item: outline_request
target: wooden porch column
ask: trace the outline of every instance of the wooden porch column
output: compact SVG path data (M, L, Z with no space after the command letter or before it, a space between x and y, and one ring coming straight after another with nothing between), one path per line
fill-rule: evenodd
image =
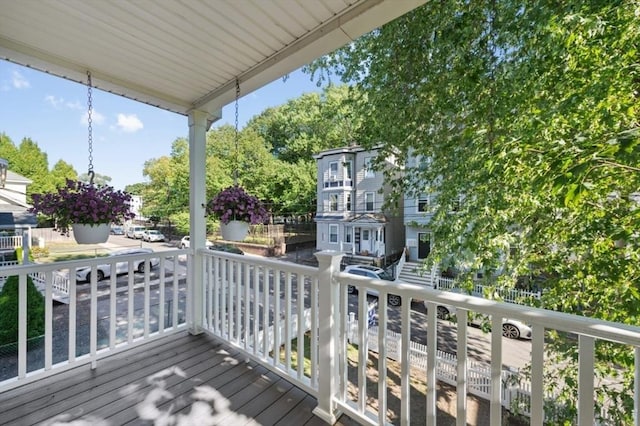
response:
M208 119L210 115L206 112L197 110L189 111L188 119L189 129L189 151L190 195L189 200L190 222L190 247L194 255L190 255L188 259L187 295L188 321L190 333L197 334L202 333L204 292L203 279L202 256L198 254L198 249L206 247L206 220L205 216L206 196L206 181L205 177L206 153L206 133L208 129Z
M340 319L339 286L333 275L340 272L340 264L343 254L335 251L323 251L315 254L319 263L319 358L318 367L320 374L318 385L318 406L313 410L314 414L330 424L334 424L337 420L341 413L336 410L332 397L338 393L338 353L337 349L338 339L338 328Z

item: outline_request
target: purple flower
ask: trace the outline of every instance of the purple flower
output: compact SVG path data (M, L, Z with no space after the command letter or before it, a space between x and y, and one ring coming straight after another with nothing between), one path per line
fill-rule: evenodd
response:
M267 210L262 202L257 197L247 194L242 187L235 185L224 189L217 194L207 205L207 212L225 224L229 223L232 220L238 220L248 222L252 224L258 224L266 222L269 216Z
M125 221L135 217L130 208L132 199L131 195L123 191L117 191L111 186L96 186L78 181L67 179L65 186L58 188L56 193L32 194L33 207L29 211L42 214L54 220L57 228L60 232L67 233L69 227L72 223L99 224Z

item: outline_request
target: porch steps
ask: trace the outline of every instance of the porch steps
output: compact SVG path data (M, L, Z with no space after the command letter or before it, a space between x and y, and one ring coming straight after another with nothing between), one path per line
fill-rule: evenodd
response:
M421 285L433 288L434 285L430 271L429 272L424 270L422 264L417 262L406 262L403 267L398 276L398 280L409 283L414 284Z

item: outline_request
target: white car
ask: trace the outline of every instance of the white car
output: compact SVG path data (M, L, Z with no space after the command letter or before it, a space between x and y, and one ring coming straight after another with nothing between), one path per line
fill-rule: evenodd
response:
M108 255L109 258L125 255L136 254L144 254L153 253L153 250L149 248L136 248L134 249L126 249L113 252ZM98 281L102 280L111 276L112 274L111 264L101 264L96 267L96 273ZM76 279L79 281L89 281L91 277L91 267L84 267L76 269ZM116 275L128 273L129 267L129 261L123 261L115 263L116 271ZM137 259L133 261L133 269L138 272L144 272L145 266L145 259ZM159 258L150 258L150 263L151 269L159 265Z
M144 241L151 242L163 242L165 241L165 237L160 231L151 229L148 229L143 232L142 240Z
M532 339L532 330L528 325L517 320L505 318L502 322L502 336L512 339ZM451 306L438 305L436 309L437 311L436 318L443 320L450 320L456 313L456 308ZM470 312L469 314L474 316L469 323L476 325L480 325L487 319L480 315L474 315ZM426 307L426 301L425 303L425 309Z
M132 226L127 229L126 233L126 237L128 238L137 239L142 239L143 235L144 232L146 228L142 226Z
M184 249L186 248L190 248L190 236L184 236L181 240L180 244L180 248ZM205 244L207 248L209 248L213 246L213 243L211 241L207 240L206 240Z
M394 281L394 278L384 270L375 266L365 265L349 265L344 270L344 272L374 279L378 279L388 281ZM388 294L387 301L390 306L401 306L401 297L393 294ZM367 289L367 294L378 297L378 292L374 289ZM348 293L353 293L357 289L353 286L348 286Z

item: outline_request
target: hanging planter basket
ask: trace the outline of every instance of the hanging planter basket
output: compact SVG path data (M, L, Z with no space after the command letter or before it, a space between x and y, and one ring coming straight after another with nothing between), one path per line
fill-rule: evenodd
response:
M220 225L220 229L223 239L229 241L241 241L245 239L248 233L249 227L249 223L244 221L233 220L226 224L222 223Z
M72 224L73 236L78 244L94 244L103 243L108 240L110 231L110 223L96 224L83 224L75 223Z

